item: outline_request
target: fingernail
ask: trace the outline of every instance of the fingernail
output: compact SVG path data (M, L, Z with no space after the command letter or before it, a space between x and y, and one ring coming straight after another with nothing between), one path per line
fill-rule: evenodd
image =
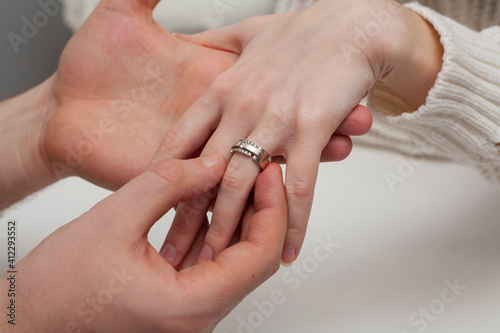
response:
M222 155L218 153L215 153L211 154L205 155L201 157L202 162L205 167L210 168L217 167L215 166L219 165L222 159Z
M204 247L203 247L198 259L198 262L209 261L213 260L214 255L212 250L209 246L205 244Z
M173 265L175 261L177 253L175 248L172 244L168 243L168 245L167 243L163 249L162 248L161 254L168 263Z
M281 262L282 260L282 265L286 266L290 266L295 260L296 258L296 251L294 247L290 246L285 246L283 249Z

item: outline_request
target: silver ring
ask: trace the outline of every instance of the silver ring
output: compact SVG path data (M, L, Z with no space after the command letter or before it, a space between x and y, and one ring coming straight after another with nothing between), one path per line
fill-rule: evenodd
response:
M248 140L244 139L240 139L234 143L231 149L231 153L233 154L236 152L242 154L251 158L259 165L259 167L263 170L270 164L272 160L269 154L266 150L254 143Z

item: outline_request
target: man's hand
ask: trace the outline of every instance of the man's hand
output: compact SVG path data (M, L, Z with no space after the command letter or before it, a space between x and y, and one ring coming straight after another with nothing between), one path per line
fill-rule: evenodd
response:
M104 0L96 9L88 20L69 42L62 55L57 73L54 78L54 91L57 108L49 115L45 132L45 143L47 158L53 171L61 177L74 174L110 189L116 189L146 169L151 159L166 131L202 94L215 77L233 64L237 58L235 54L198 46L178 40L155 23L152 19L152 11L157 1L138 1Z
M238 54L200 46L175 38L154 22L152 12L159 0L103 0L80 30L73 37L63 52L57 72L41 85L21 95L0 103L0 131L4 145L0 145L0 210L29 194L62 178L73 175L82 177L98 185L115 190L145 170L158 147L160 152L172 150L172 146L184 146L184 142L175 140L169 129L178 124L181 116L203 94L214 78L236 62ZM333 137L324 154L325 160L341 160L349 154L352 144L346 135L355 134L370 125L371 118L368 109L358 108ZM201 140L178 154L168 154L174 158L186 158L198 155L206 141ZM219 124L215 123L206 131L213 132ZM162 140L166 134L168 139Z
M48 159L53 170L59 176L75 174L107 188L116 189L146 169L166 132L205 91L216 76L234 64L238 56L234 53L199 46L175 38L152 20L152 11L159 1L119 0L105 0L98 6L89 19L71 40L62 55L58 70L54 79L57 108L49 117L45 133L45 145ZM336 160L345 158L350 150L350 141L343 136L335 146L336 155L331 153L327 156ZM175 157L180 158L191 156L204 146L205 141L199 141L193 148ZM341 134L349 135L353 133L353 129L347 128ZM361 109L362 117L366 117L367 110ZM208 130L215 131L216 124Z
M180 271L175 269L152 247L147 238L149 230L160 217L180 202L197 196L216 184L223 176L226 164L222 154L212 154L192 161L164 160L155 163L146 171L76 220L59 229L46 239L17 265L19 292L16 298L18 312L17 325L19 332L209 332L248 294L277 271L286 230L287 208L280 166L273 164L257 179L254 202L247 209L240 233L236 235L236 243L221 253L215 261L195 265L208 225L202 228ZM4 291L8 282L2 275L0 287ZM8 299L1 299L1 307L7 307Z

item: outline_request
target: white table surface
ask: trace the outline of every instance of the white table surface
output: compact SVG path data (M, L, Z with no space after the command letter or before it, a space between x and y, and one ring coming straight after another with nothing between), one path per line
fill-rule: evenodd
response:
M307 240L296 264L300 269L282 268L277 274L244 300L216 329L216 333L243 332L349 332L411 333L415 332L464 333L498 333L500 329L500 192L484 180L474 170L453 164L425 161L414 169L413 174L391 191L384 177L385 172L397 172L401 157L393 153L357 147L345 162L321 166ZM12 217L19 222L19 253L21 258L58 227L82 214L109 193L79 179L73 178L62 181L4 212L0 218L3 227ZM170 213L154 227L150 235L152 244L158 248L162 242L172 217ZM339 246L330 253L316 248L329 240ZM467 288L454 294L447 286L455 281ZM270 308L271 293L280 293L279 303ZM417 312L431 307L427 320ZM261 311L256 304L266 305Z

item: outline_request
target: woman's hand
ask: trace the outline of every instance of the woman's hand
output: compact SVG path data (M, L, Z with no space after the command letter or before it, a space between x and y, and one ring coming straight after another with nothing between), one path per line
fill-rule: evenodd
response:
M248 157L238 154L230 156L231 145L238 139L248 139L265 149L273 156L283 156L287 163L286 190L289 209L288 230L282 259L286 263L292 262L298 255L304 238L313 198L314 188L322 152L347 116L379 79L386 80L397 91L413 88L413 94L407 94L413 99L425 96L439 69L439 60L430 77L425 67L411 68L438 48L420 50L413 47L423 45L413 32L422 27L428 32L429 26L420 17L391 0L320 0L308 8L290 13L253 18L232 26L191 36L179 35L179 38L213 48L242 54L235 65L216 79L205 94L180 120L177 126L172 128L161 147L167 155L190 151L208 139L203 153L222 152L230 162L220 187L213 213L213 218L200 260L214 259L228 244L237 225L233 223L240 216L260 168ZM170 250L170 260L174 265L180 262L190 245L207 208L189 203L182 207L198 218L187 221L181 216L176 218L165 244ZM368 131L368 126L358 135ZM435 42L433 34L429 40Z
M5 145L0 146L0 155L4 157L0 162L0 209L57 180L72 175L80 176L101 186L115 190L145 170L168 129L176 124L184 112L203 94L214 78L236 62L238 54L204 47L176 39L153 21L151 12L159 1L119 0L103 0L85 24L73 37L63 52L57 72L48 80L34 89L0 104L0 130ZM361 130L370 121L368 109L359 109L336 134L349 136ZM331 146L325 150L324 159L336 160L345 158L350 150L350 141L342 136L335 136ZM194 149L187 149L181 157L197 156L205 141L199 141Z
M184 112L203 94L215 77L234 64L239 55L182 41L172 36L153 21L152 14L154 7L159 1L137 1L105 0L98 6L89 19L71 40L62 55L58 70L54 78L56 109L48 118L45 134L45 145L52 168L60 176L75 174L107 188L116 189L146 169L168 128L175 125ZM198 155L197 151L205 142L199 142L182 157ZM350 135L357 130L355 126L338 134ZM361 110L364 115L368 110Z
M278 270L286 229L287 206L280 167L274 164L257 178L254 202L246 211L242 224L241 234L236 234L236 243L222 252L214 262L205 262L195 265L208 225L202 228L179 270L174 269L149 243L147 237L149 230L160 217L181 201L189 199L213 186L221 179L225 169L225 159L219 154L212 154L193 160L159 160L149 169L74 221L57 230L32 251L16 266L18 291L16 297L17 315L16 327L22 332L210 332L244 297ZM8 274L1 277L0 290L8 289ZM7 292L2 292L0 302L3 309L8 306ZM6 325L6 320L2 320L0 325Z

